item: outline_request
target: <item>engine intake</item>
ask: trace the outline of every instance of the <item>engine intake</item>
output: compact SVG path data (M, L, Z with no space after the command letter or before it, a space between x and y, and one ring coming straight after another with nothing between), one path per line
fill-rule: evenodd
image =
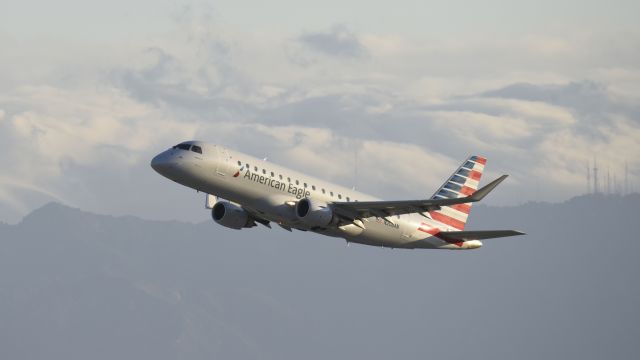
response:
M302 220L306 224L312 227L324 227L330 224L334 217L333 212L327 203L307 198L302 198L296 205L295 212L298 219Z
M215 222L223 226L234 229L240 229L251 226L253 222L249 214L238 205L227 201L219 201L212 207L212 217Z

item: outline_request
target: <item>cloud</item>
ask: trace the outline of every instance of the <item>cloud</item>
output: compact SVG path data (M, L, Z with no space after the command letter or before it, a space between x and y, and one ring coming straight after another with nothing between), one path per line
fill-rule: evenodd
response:
M567 187L578 186L583 190L586 185L585 180L587 163L593 168L593 160L597 159L600 166L600 183L604 184L605 172L608 168L612 175L617 174L619 180L622 175L625 162L632 162L637 167L636 161L631 159L631 154L638 153L637 139L640 134L640 128L628 119L617 117L609 124L600 124L597 129L600 138L595 139L590 135L575 129L569 128L554 132L543 139L536 148L541 157L532 170L534 174L544 178L545 182Z
M5 166L14 158L21 158L11 179L20 178L37 188L58 193L76 206L84 205L90 196L93 208L99 210L109 202L108 213L122 205L112 202L118 195L113 193L106 202L97 191L108 178L112 190L134 187L141 173L150 179L154 176L148 169L148 161L153 153L182 140L196 138L223 143L237 149L349 186L356 182L361 190L387 198L406 198L423 196L436 186L469 154L489 155L488 178L506 170L513 175L512 180L492 199L500 203L511 203L523 187L541 186L549 197L580 193L585 163L596 150L602 161L613 159L610 163L619 172L623 162L616 154L634 151L637 126L623 115L613 116L611 125L592 126L569 108L544 102L482 95L475 97L454 97L442 103L417 106L385 93L307 97L268 109L263 109L239 102L237 107L225 106L223 101L216 103L216 109L229 115L221 118L206 118L207 108L167 106L163 101L148 101L143 97L130 97L126 91L116 88L94 92L67 91L48 87L26 87L7 97L9 107L21 106L26 110L10 112L2 124L4 136L10 137L11 148L4 158ZM151 198L163 189L160 178L158 184L138 194ZM357 150L359 161L358 170L360 181L354 180L354 157ZM150 214L143 203L128 206ZM370 111L377 106L390 106L394 111ZM239 117L243 121L233 121L238 108ZM49 104L45 109L37 104ZM132 173L123 178L119 174Z
M196 138L218 143L349 186L354 183L354 156L358 152L359 189L388 198L423 196L436 186L470 153L490 157L487 178L505 172L513 176L488 201L505 204L532 199L560 200L583 192L584 164L595 155L621 174L620 166L627 159L632 170L639 167L637 137L640 103L635 91L639 71L607 57L588 64L573 61L589 46L604 54L611 45L595 41L572 42L561 36L547 43L544 37L533 38L539 48L530 51L516 39L490 39L472 35L461 39L422 37L410 38L392 34L356 34L340 24L325 32L303 34L292 41L288 34L246 32L222 28L213 15L186 8L178 18L178 30L154 39L133 39L127 56L109 56L120 47L86 46L96 59L103 50L103 61L86 65L79 53L70 52L47 66L47 77L16 76L17 63L10 70L0 69L0 84L0 165L10 170L0 190L7 200L19 181L29 185L19 193L32 192L39 196L14 195L9 201L18 213L42 204L43 197L57 197L82 208L109 213L131 213L149 217L169 216L182 219L198 219L206 215L191 207L196 193L168 183L148 169L150 156L179 141ZM291 59L299 55L309 66L292 66ZM68 71L81 62L82 72ZM172 202L171 212L159 209ZM540 188L538 195L524 189ZM20 55L19 47L6 52Z
M357 58L365 56L367 52L366 48L358 37L344 25L339 24L334 26L327 32L306 33L300 36L298 41L313 50L322 54L330 56L346 58Z
M32 208L30 201L42 201L61 200L76 205L86 204L87 198L98 197L97 202L103 201L99 192L91 194L93 190L87 183L90 174L107 170L117 174L142 164L146 166L151 155L150 151L167 147L177 139L192 138L197 127L192 124L185 124L169 119L155 108L131 99L122 91L112 88L68 90L46 86L24 86L0 97L0 101L9 109L4 120L0 124L0 137L3 143L3 152L0 158L0 166L12 170L5 173L1 181L4 198L8 199L7 189L21 189L22 198L12 198L11 207L19 211ZM108 178L96 179L104 182L103 187L121 187L123 179L109 184ZM25 191L35 195L24 196Z
M571 82L567 84L558 84L544 85L524 83L519 83L507 86L503 88L484 92L480 96L491 97L495 97L533 101L543 102L567 107L585 113L606 111L607 106L610 102L605 86L603 84L590 81L582 81L580 82Z

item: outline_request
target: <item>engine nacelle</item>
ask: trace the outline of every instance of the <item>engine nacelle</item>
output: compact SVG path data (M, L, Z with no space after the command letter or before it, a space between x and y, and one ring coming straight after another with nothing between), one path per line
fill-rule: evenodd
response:
M330 224L334 217L333 212L327 203L307 198L303 198L296 203L295 211L297 218L301 220L306 224L312 227L324 227Z
M240 229L251 226L252 220L247 212L238 205L225 201L219 201L212 207L212 217L214 221L223 226L234 229Z

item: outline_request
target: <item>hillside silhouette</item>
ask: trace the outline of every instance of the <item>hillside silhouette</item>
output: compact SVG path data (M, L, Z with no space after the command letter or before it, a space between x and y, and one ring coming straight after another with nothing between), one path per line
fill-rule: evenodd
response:
M347 246L343 240L261 227L239 231L224 229L211 221L197 224L98 215L52 203L32 212L16 225L0 224L0 359L234 359L303 359L352 358L385 359L463 358L524 359L556 358L573 359L634 358L638 352L640 287L639 194L622 197L582 196L560 204L530 203L514 207L474 206L468 229L517 229L529 234L525 236L485 241L482 249L471 251L393 250L356 245Z

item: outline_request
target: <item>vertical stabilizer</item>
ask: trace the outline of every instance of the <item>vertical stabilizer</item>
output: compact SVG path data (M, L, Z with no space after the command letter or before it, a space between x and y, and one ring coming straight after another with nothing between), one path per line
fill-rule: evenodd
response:
M486 158L474 155L469 157L452 175L438 190L432 197L432 199L443 199L462 198L471 195L478 189L480 180L483 173L486 162ZM467 221L471 208L472 203L467 203L448 206L444 206L439 210L430 212L432 219L442 224L441 228L444 232L451 228L458 230L463 230Z

